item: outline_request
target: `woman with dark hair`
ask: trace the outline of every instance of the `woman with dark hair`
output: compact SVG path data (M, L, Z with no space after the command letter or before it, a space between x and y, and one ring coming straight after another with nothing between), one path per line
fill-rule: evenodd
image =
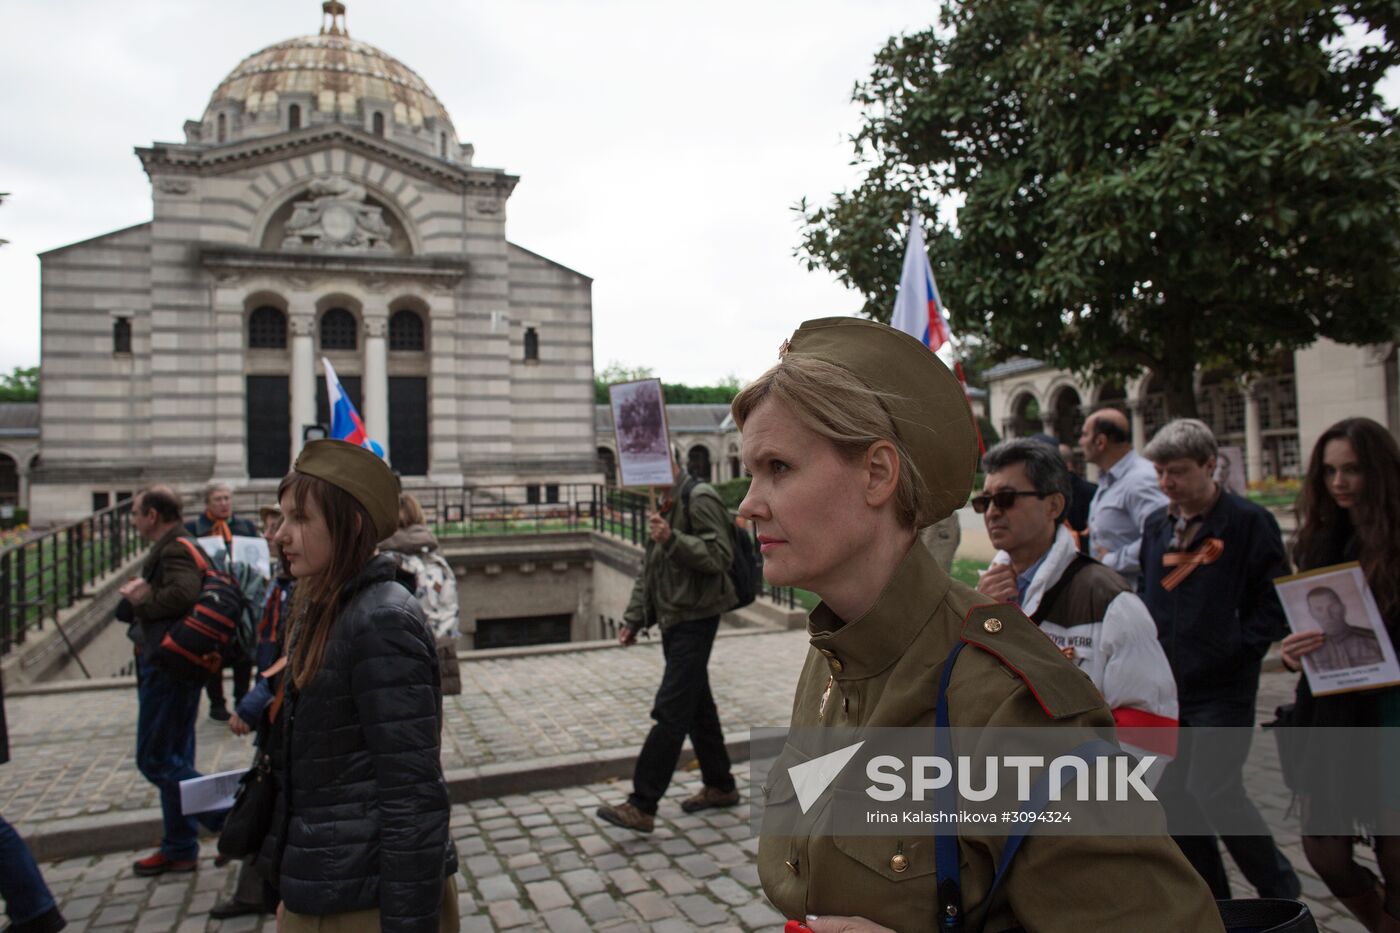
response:
M274 828L283 931L329 930L321 922L333 914L336 931L432 931L457 929L456 854L448 832L449 804L440 762L441 699L433 638L413 593L413 580L400 576L394 560L375 554L377 542L393 533L398 523L398 487L390 469L373 453L345 442L325 440L308 443L278 493L284 519L276 537L286 566L297 581L289 609L282 787Z
M1314 448L1299 500L1294 559L1301 571L1358 560L1394 643L1400 614L1400 445L1384 427L1368 418L1347 418L1322 433ZM1368 930L1400 933L1400 794L1393 779L1397 755L1386 740L1371 776L1388 765L1392 779L1367 784L1354 768L1342 768L1334 755L1315 748L1302 755L1303 847L1309 862L1330 889ZM1319 727L1400 727L1400 687L1313 697L1305 676L1299 678L1295 711L1297 725ZM1292 633L1282 641L1283 663L1292 670L1300 670L1302 657L1323 650L1329 636L1320 630ZM1354 835L1334 833L1337 820L1352 822L1372 834L1382 882L1353 858Z

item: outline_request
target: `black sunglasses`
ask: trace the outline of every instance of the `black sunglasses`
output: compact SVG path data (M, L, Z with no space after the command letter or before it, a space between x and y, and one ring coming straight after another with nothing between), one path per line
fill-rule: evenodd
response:
M1018 497L1027 496L1033 496L1037 498L1046 498L1045 495L1032 491L1000 490L993 494L973 497L970 501L974 511L978 514L984 514L991 504L1004 511L1013 507Z

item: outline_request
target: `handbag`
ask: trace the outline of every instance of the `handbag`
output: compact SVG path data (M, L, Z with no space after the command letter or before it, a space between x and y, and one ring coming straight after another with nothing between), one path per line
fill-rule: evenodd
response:
M217 845L220 855L230 858L244 858L259 851L271 825L276 796L269 753L259 750L254 765L241 777L233 805L226 817Z
M1295 727L1299 726L1295 704L1290 703L1276 707L1274 720L1261 726L1263 730L1272 732L1276 745L1281 773L1286 787L1295 794L1299 793L1301 784L1300 776L1305 752L1302 731Z

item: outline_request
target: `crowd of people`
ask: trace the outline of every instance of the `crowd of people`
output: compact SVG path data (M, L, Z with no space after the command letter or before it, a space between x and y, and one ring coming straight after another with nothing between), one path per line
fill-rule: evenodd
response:
M793 698L793 728L931 726L1073 727L1171 734L1171 749L1151 779L1164 806L1136 835L1038 836L1009 849L1006 837L963 830L951 856L895 838L844 839L818 821L807 835L763 835L757 846L757 872L769 900L797 926L823 933L926 929L938 918L962 920L964 929L1223 930L1220 902L1231 897L1221 845L1260 898L1296 901L1301 882L1245 790L1240 730L1254 727L1262 661L1275 642L1288 669L1377 658L1376 633L1347 626L1336 591L1316 587L1307 598L1318 628L1290 633L1274 581L1290 573L1358 561L1392 640L1400 620L1400 448L1385 427L1357 417L1323 433L1309 460L1290 542L1270 512L1220 486L1213 433L1195 418L1170 421L1138 452L1125 414L1107 407L1087 416L1078 450L1098 470L1097 485L1077 474L1074 451L1045 436L1004 441L981 454L958 380L914 338L872 322L836 317L803 324L776 363L733 401L751 484L738 512L755 530L767 582L810 590L821 599L809 618L810 649ZM196 869L200 826L219 832L226 813L184 814L179 783L194 777L198 698L236 735L251 735L274 788L266 832L242 858L235 894L212 909L215 918L276 911L281 930L456 930L456 856L440 754L445 674L459 634L456 580L419 506L378 455L349 443L310 441L256 524L235 516L229 486L210 484L201 515L186 523L177 492L160 484L141 489L132 503L132 524L151 546L138 575L122 586L118 617L129 624L138 677L137 768L160 792L163 832L159 848L132 866L141 877ZM618 641L626 647L655 625L666 663L627 799L597 808L599 820L649 834L687 737L698 756L701 787L680 805L685 813L740 803L707 664L722 614L735 606L736 526L713 488L673 467L674 482L649 514L647 544ZM1371 774L1340 773L1323 744L1308 750L1300 773L1303 852L1318 876L1369 931L1400 930L1400 738L1370 749ZM209 590L212 571L190 539L234 539L264 538L270 571L253 607L250 644L225 651L202 677L160 663L160 652ZM1315 696L1299 676L1293 723L1321 727L1400 727L1400 687ZM970 501L997 551L973 588L954 581L928 532ZM59 930L63 922L22 841L0 820L0 859L32 879L25 896L3 891L17 930ZM762 789L775 807L796 791L781 775ZM1379 876L1356 861L1356 838L1373 842ZM232 710L223 698L223 667L233 667ZM1336 833L1338 810L1357 832Z

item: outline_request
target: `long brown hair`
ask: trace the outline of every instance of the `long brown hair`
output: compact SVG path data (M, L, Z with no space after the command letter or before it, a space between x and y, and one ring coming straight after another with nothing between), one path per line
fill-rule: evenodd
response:
M319 478L293 471L280 482L278 500L290 492L296 510L302 511L309 497L323 515L331 540L331 554L329 563L324 573L298 581L291 600L288 636L290 672L293 684L300 687L311 682L318 672L339 611L342 591L363 569L373 555L377 544L374 524L365 508L347 492Z
M1388 618L1400 611L1400 532L1400 446L1386 429L1369 418L1355 417L1337 422L1320 436L1313 449L1297 507L1298 527L1294 545L1294 560L1300 567L1311 568L1335 560L1336 536L1349 520L1359 544L1359 556L1365 576L1381 610ZM1347 515L1328 492L1323 459L1327 443L1339 439L1347 439L1356 455L1362 478L1360 494Z

